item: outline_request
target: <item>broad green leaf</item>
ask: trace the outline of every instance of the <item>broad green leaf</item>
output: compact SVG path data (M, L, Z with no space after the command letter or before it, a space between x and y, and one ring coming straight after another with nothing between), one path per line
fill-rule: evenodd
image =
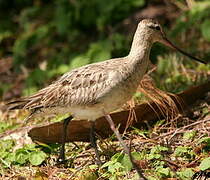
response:
M112 165L116 162L110 161L109 161L105 163L101 166L101 169L108 167L111 165Z
M39 165L46 159L47 155L42 151L39 151L35 152L31 152L29 156L29 161L31 164L36 166Z
M123 158L121 162L123 166L124 166L126 171L130 171L132 168L132 164L127 154L123 157Z
M122 158L120 162L121 162L121 164L125 167L126 171L130 171L132 168L132 164L127 154L125 154L123 158ZM132 152L131 154L134 159L137 160L141 160L142 158L142 154L138 152Z
M120 162L121 162L123 158L125 155L122 153L116 153L116 154L112 156L111 161Z
M210 157L207 157L209 158L205 158L204 161L203 159L200 165L199 166L200 170L204 171L208 169L210 169Z
M191 179L194 174L193 170L190 168L186 168L188 169L185 169L179 172L177 172L177 174L180 178L184 180L188 180Z
M170 169L169 168L165 168L159 167L161 168L157 168L156 170L161 177L169 177L170 175Z
M26 163L28 161L29 157L29 153L28 152L21 149L22 150L17 150L16 154L15 155L15 160L18 164L22 164L21 165Z
M115 173L117 171L122 171L124 169L124 165L123 167L122 164L118 162L117 162L112 165L108 167L108 171L112 173Z
M30 151L36 150L36 144L34 143L30 144L26 144L23 148L26 150L32 150Z
M8 153L7 157L5 159L6 162L11 163L15 161L15 153Z

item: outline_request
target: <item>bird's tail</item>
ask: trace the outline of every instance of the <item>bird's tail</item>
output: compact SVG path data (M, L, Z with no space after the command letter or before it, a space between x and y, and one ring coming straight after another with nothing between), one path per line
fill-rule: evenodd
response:
M6 105L8 110L23 109L27 109L29 110L27 107L26 107L29 102L30 104L30 100L25 98L20 98L22 99L18 99L7 103ZM30 114L23 120L24 125L26 125L29 121L36 113L38 109L34 108L35 109L30 109Z
M22 109L26 109L31 110L38 109L42 106L41 103L42 98L43 94L43 92L39 92L35 94L27 97L25 97L15 100L12 101L7 103L8 110Z
M8 102L6 105L8 108L8 110L23 109L25 108L23 107L27 106L25 105L29 103L29 100L22 98L23 99L19 99Z

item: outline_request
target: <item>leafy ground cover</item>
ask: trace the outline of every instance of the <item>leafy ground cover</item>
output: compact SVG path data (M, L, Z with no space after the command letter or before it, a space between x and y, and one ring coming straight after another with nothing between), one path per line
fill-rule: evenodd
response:
M125 25L121 22L127 22L134 12L138 13L150 6L162 5L162 2L156 1L151 4L142 0L119 0L106 2L106 6L100 1L93 0L89 5L85 0L79 3L75 1L70 2L62 0L53 3L37 1L14 1L12 7L8 7L6 1L1 2L1 17L9 16L12 20L8 21L3 18L0 30L0 54L2 58L0 62L1 83L0 90L1 97L0 110L0 133L2 134L9 130L21 129L26 112L20 111L6 112L3 105L5 101L23 95L28 95L52 81L58 76L73 68L89 63L113 57L124 56L128 51L132 35L121 31ZM161 119L156 125L142 129L134 129L124 134L124 140L130 148L138 164L143 170L148 179L153 180L166 179L170 180L183 179L190 179L196 172L210 170L210 105L210 95L206 94L205 99L199 100L192 105L191 110L183 115L178 114L172 118ZM0 178L5 179L73 179L82 180L109 179L113 180L122 179L137 179L135 171L131 168L131 164L119 145L114 136L104 140L99 139L98 143L103 163L102 167L95 166L94 153L89 143L76 142L67 144L67 167L55 166L59 148L59 144L35 144L25 137L16 139L20 134L16 133L12 139L0 139ZM172 17L165 17L164 22L166 26L167 33L173 41L177 41L182 47L205 60L209 60L209 33L210 26L209 19L210 1L180 1L176 0L166 6L173 6L175 17L170 23L166 23ZM210 73L210 65L203 65L192 62L181 56L157 44L152 50L152 61L158 67L151 75L157 87L168 92L176 93L184 90L191 86L199 84L208 80ZM137 102L142 99L143 95L138 93L135 97ZM27 125L42 123L44 121L36 120ZM6 9L14 7L12 12L8 15ZM91 12L84 16L86 11Z

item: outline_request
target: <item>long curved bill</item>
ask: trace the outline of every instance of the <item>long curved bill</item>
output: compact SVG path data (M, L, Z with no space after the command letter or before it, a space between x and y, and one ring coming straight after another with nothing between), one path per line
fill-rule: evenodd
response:
M185 52L176 46L170 41L165 37L163 37L162 42L164 44L178 51L184 55L192 59L193 60L197 61L204 64L206 64L208 63L191 55L186 52Z

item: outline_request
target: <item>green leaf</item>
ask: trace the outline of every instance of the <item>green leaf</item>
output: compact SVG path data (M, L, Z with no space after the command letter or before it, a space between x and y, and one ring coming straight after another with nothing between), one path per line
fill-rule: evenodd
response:
M157 145L158 146L154 146L151 150L150 155L149 153L147 159L151 160L154 159L159 159L163 157L162 154L164 152L168 151L168 148L163 146Z
M108 167L111 165L112 165L116 162L110 161L109 161L105 163L101 166L101 169Z
M158 145L154 147L153 147L151 151L151 153L158 153L166 151L168 151L168 148L163 146Z
M192 147L189 147L179 146L175 149L174 154L177 158L178 157L182 158L184 160L193 160L195 158L195 154L192 149Z
M3 159L0 159L1 167L10 168L10 164L12 164Z
M131 127L134 129L134 133L145 138L149 138L146 136L148 135L148 131L137 129L139 128Z
M0 141L0 152L5 151L10 151L15 144L13 140L9 139L8 140L4 140Z
M124 166L126 171L130 171L132 168L132 164L130 160L128 155L126 154L120 159L118 159L118 163L119 162ZM138 152L133 152L131 153L132 157L136 160L138 160L142 159L142 154Z
M124 169L124 168L121 163L117 162L115 163L111 166L108 167L108 171L112 173L115 173L116 171L120 171Z
M190 168L186 168L188 169L185 169L179 172L177 172L177 175L182 179L186 180L191 179L194 174L193 170Z
M0 133L4 132L6 130L11 129L16 127L18 125L11 124L7 122L8 123L4 122L0 122ZM9 86L8 89L12 87L10 86ZM6 89L5 93L7 91Z
M175 156L183 156L183 155L188 153L189 149L188 147L178 146L175 150L174 152Z
M210 137L205 137L201 138L198 142L198 144L205 143L209 145L210 145Z
M169 177L170 175L170 169L168 168L159 167L161 168L157 168L156 170L159 175L159 176L164 177Z
M8 153L7 157L5 159L6 162L10 163L15 161L15 153Z
M132 164L127 154L123 157L123 158L121 162L123 166L124 166L126 171L130 171L132 168Z
M204 161L203 159L200 165L199 166L200 170L204 171L208 169L210 169L210 157L207 157L209 158L205 158Z
M116 153L116 154L112 156L111 161L117 162L121 162L124 156L124 154L122 153Z
M155 159L159 159L163 156L160 154L149 154L147 158L149 160Z
M36 150L36 144L34 143L30 144L28 144L24 145L24 149L27 150L32 150L30 151Z
M21 149L17 150L17 151L15 155L15 160L18 164L22 164L21 165L26 163L29 158L29 153L26 151L22 149Z
M189 140L194 138L197 132L195 131L191 131L189 132L185 132L183 136L184 141L185 140Z
M9 152L3 150L3 152L1 149L0 153L0 157L3 159L7 157L9 153Z
M36 166L39 165L46 159L47 155L42 151L36 151L38 152L34 152L30 153L29 157L29 161L31 164Z
M210 20L205 20L201 25L201 31L204 38L205 39L208 41L210 41Z
M46 153L50 153L54 151L52 150L55 149L48 144L43 143L39 142L38 142L38 144L41 150Z

